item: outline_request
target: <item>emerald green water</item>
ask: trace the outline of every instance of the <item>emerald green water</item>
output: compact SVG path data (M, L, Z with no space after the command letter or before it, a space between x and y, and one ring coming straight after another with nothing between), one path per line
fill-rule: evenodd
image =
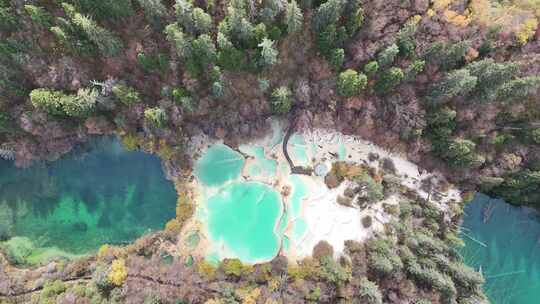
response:
M208 224L210 236L214 242L221 244L226 247L226 252L230 253L244 261L259 261L271 259L276 255L279 249L280 237L275 233L277 220L282 212L279 193L264 184L256 182L244 182L240 183L232 183L222 189L215 195L209 198L207 204L210 211Z
M480 193L465 209L466 214L462 226L462 237L467 245L461 251L466 263L478 270L481 269L486 279L484 290L493 304L531 304L540 303L540 218L538 213L528 208L512 206L501 200L492 199ZM491 216L484 224L484 215L488 204L492 207Z
M229 180L236 178L240 173L244 164L244 159L242 155L226 146L221 144L217 144L211 146L197 162L195 166L195 174L201 182L208 186L218 186Z
M103 244L122 244L133 240L148 231L162 229L165 222L175 216L176 194L173 184L165 178L159 159L155 156L139 152L130 152L125 150L116 138L100 138L53 163L37 164L27 169L18 169L10 162L0 160L0 233L1 247L21 263L36 263L57 256L73 256L91 252Z
M271 186L279 174L288 173L289 169L286 163L278 164L276 160L265 154L265 148L258 145L243 145L238 148L246 156L252 158L247 164L244 172L249 178L240 175L245 164L243 156L224 145L216 144L209 147L195 165L195 176L201 181L202 191L202 205L197 210L196 217L203 223L210 241L206 256L207 260L216 262L224 258L235 257L249 263L254 263L270 260L275 257L282 246L286 250L290 247L290 243L305 234L308 226L300 215L302 200L309 193L301 178L297 176L291 176L284 179L282 184L291 186L291 194L285 199ZM305 145L296 147L299 152L306 149ZM288 227L291 233L285 235ZM277 139L283 138L276 135Z

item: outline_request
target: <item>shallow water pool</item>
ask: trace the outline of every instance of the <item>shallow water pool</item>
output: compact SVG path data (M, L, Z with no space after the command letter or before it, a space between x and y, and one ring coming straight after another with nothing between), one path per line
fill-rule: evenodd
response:
M244 261L254 262L272 259L277 254L282 239L276 232L279 219L282 212L281 196L276 191L263 183L255 182L236 182L228 185L223 188L215 195L209 198L207 202L208 214L208 228L210 236L215 246L223 247L225 254L230 257L237 257Z

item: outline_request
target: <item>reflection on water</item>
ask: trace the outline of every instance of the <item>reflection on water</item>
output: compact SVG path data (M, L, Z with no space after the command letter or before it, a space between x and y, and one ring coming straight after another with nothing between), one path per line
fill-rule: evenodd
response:
M528 208L512 206L501 200L492 199L480 193L465 209L465 215L462 227L462 236L467 246L461 250L466 263L481 271L486 279L485 290L492 303L499 304L527 304L540 303L540 219L537 212Z
M123 243L134 239L150 229L161 229L164 223L175 215L176 194L172 183L166 180L158 157L140 152L126 152L116 138L101 138L95 140L56 162L38 164L27 169L18 169L10 162L0 160L0 240L8 240L18 236L13 242L3 243L4 249L14 242L18 247L31 246L35 248L28 256L18 257L30 259L31 255L49 248L70 254L82 254L96 249L104 243ZM24 242L33 244L22 246Z

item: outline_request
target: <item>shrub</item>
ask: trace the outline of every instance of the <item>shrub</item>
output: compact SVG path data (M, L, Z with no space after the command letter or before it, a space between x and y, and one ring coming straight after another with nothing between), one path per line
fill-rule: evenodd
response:
M402 29L398 32L398 36L397 43L399 50L399 52L405 56L412 56L415 52L416 44L414 39L414 35L417 29L417 24L420 19L412 17L409 21L408 20Z
M320 299L321 295L321 291L320 286L318 286L314 288L316 289L309 290L305 296L305 299L309 301L316 302L318 302Z
M111 267L107 276L108 280L113 284L117 286L121 286L124 282L127 277L127 268L125 264L125 260L121 258L120 258L113 261Z
M362 217L361 221L362 225L364 228L368 228L371 227L373 220L371 216L367 215L363 217Z
M405 78L408 82L409 81L415 80L416 76L424 70L425 65L425 61L423 60L415 60L409 65L405 71Z
M18 23L17 15L13 10L11 7L4 7L0 6L0 30L7 31L13 30L17 25Z
M268 80L266 79L259 79L258 81L259 85L259 89L263 92L265 92L270 88L270 84Z
M444 43L438 41L433 43L426 48L423 53L421 57L426 61L429 62L439 62L444 51L444 47L445 47Z
M182 98L188 97L192 96L191 95L188 90L183 87L177 87L172 90L171 97L174 102L179 103L181 102Z
M112 91L115 96L119 101L125 105L132 105L141 101L139 93L133 88L128 86L119 84L120 85L115 85L112 89Z
M516 34L516 39L519 44L522 45L526 44L529 40L530 38L534 37L535 32L536 34L536 30L538 27L538 20L535 18L530 18L525 21L518 32Z
M282 86L274 90L271 96L271 109L274 114L286 114L291 110L293 102L292 97L292 93L290 89L286 87Z
M476 163L483 163L483 159L480 158L476 155L475 150L476 144L470 140L462 139L453 139L448 142L447 149L443 152L442 156L452 165L458 167L465 167L474 165Z
M35 108L40 108L51 114L55 114L58 115L63 113L62 108L62 104L61 99L65 96L62 92L58 91L51 90L46 88L38 88L40 89L35 89L31 91L30 96L30 100L32 104Z
M382 295L377 284L368 280L366 277L362 277L359 282L358 299L360 303L371 304L382 304Z
M51 26L52 22L52 17L44 8L32 5L25 5L24 8L25 10L29 15L32 20L32 21L45 28L47 28Z
M393 63L399 52L399 47L395 44L391 45L380 52L377 57L377 60L380 67L387 67L391 65Z
M449 46L445 46L440 58L441 66L444 69L449 70L457 67L463 64L466 55L471 46L471 41L466 40L455 43Z
M310 258L305 258L299 262L297 266L289 264L287 271L289 276L296 280L302 280L308 277L318 277L320 272L319 266L316 261Z
M525 98L534 94L540 87L540 77L536 76L530 76L516 79L508 82L502 85L497 91L497 98L507 102L515 100L521 98Z
M217 98L222 97L224 94L224 90L223 85L221 81L216 81L212 83L211 91L213 96Z
M204 261L199 262L197 266L197 270L199 274L206 278L211 280L215 278L216 274L216 267L210 263L206 261L202 260Z
M93 89L85 88L80 88L75 96L69 95L64 96L61 100L62 108L65 114L69 116L76 117L83 117L87 116L94 111L96 104L98 94L97 90Z
M167 121L167 115L165 111L159 107L153 107L155 108L151 108L145 109L144 114L145 121L146 121L152 125L159 128L163 127Z
M388 239L379 238L369 240L366 244L366 250L368 254L369 267L373 272L379 276L385 276L393 273L399 270L404 266L398 254L396 253L394 244Z
M134 10L130 0L117 0L113 1L105 0L74 0L73 3L82 11L87 14L90 14L100 20L116 21L133 14Z
M108 278L108 273L107 269L103 266L99 264L98 264L92 276L92 281L95 285L97 289L100 293L105 295L109 293L111 289L115 288L114 287L111 282Z
M157 70L162 73L165 73L168 67L168 57L164 54L160 53L155 56L147 55L144 53L137 53L137 60L139 64L145 72L149 73Z
M365 65L363 69L366 74L368 77L372 77L377 73L379 69L379 65L377 61L371 61Z
M377 81L375 85L375 90L379 93L387 93L401 83L405 76L402 70L396 67L393 67L383 73Z
M324 241L319 241L315 246L312 251L312 257L317 260L321 261L325 258L333 258L334 252L332 245L328 243L329 242L322 240Z
M363 90L364 90L367 84L367 78L364 74L360 73L360 74L354 70L348 69L340 74L337 83L337 93L342 96L351 97L359 94Z
M46 298L56 297L56 296L61 294L65 292L67 288L66 287L63 281L59 280L56 280L52 282L46 282L43 287L43 289L41 295Z
M354 7L351 7L347 9L346 14L347 12L347 17L346 26L349 36L351 37L356 33L363 23L364 19L364 11L359 5L359 1L348 1L349 4L354 3Z
M220 267L224 272L226 274L232 276L239 277L243 274L245 270L244 266L240 260L235 258L236 259L225 259L221 262Z
M339 285L346 282L350 281L352 277L351 269L344 267L335 261L332 257L326 256L321 259L321 266L319 276L323 279L329 282Z

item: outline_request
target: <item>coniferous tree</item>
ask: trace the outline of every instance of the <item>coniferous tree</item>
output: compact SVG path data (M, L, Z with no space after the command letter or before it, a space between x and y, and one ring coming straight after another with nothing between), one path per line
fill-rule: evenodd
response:
M170 24L166 26L164 32L168 41L173 44L174 47L178 56L182 58L188 57L192 53L191 46L191 42L185 35L179 27L175 24Z
M272 93L270 101L271 101L271 109L274 114L286 114L291 110L293 102L292 97L292 93L290 89L286 87L282 86L283 87L276 88Z
M212 19L210 15L206 13L203 9L197 7L193 9L192 14L192 34L197 35L209 33L211 29L212 25Z
M399 48L396 44L392 44L380 52L377 57L377 60L380 67L387 67L391 65L393 63L399 52Z
M379 93L387 93L401 83L405 76L401 68L393 67L388 70L383 72L379 79L377 81L375 85L375 90Z
M439 82L431 87L427 97L430 102L436 105L445 103L457 96L464 96L470 93L475 87L477 83L477 77L470 75L469 69L460 69L449 73Z
M414 39L414 35L417 29L417 19L411 18L404 26L398 33L397 45L398 45L400 53L406 56L410 56L415 54L416 43Z
M338 20L342 15L344 7L344 0L329 0L323 4L315 11L313 26L314 24L314 32L319 33L325 31L328 26L337 24Z
M502 63L496 63L493 59L489 58L471 63L467 67L471 75L477 78L477 84L472 93L475 97L479 98L480 101L487 102L495 100L497 97L498 88L504 84L512 80L518 71L518 65L512 62Z
M342 66L344 62L345 56L345 54L344 49L340 48L336 49L334 49L330 58L330 63L335 69L339 70Z
M301 29L303 21L303 16L302 11L299 7L295 0L291 0L287 5L286 9L286 13L285 20L286 18L287 29L288 33L293 33L298 31Z
M273 65L278 62L278 57L279 53L274 47L274 41L264 38L262 42L258 45L261 49L261 62L263 66L269 66Z
M63 6L66 13L71 19L73 23L78 27L87 35L88 39L94 43L102 54L106 56L114 56L118 54L123 47L122 41L112 33L106 29L98 25L95 21L88 17L84 16L76 11L74 7L66 3L62 3Z
M345 26L347 30L349 38L355 34L362 24L364 20L364 11L360 5L360 0L348 0L345 5L344 12L346 20Z
M136 0L144 11L147 21L151 23L156 26L163 24L164 19L167 15L167 9L160 0Z

